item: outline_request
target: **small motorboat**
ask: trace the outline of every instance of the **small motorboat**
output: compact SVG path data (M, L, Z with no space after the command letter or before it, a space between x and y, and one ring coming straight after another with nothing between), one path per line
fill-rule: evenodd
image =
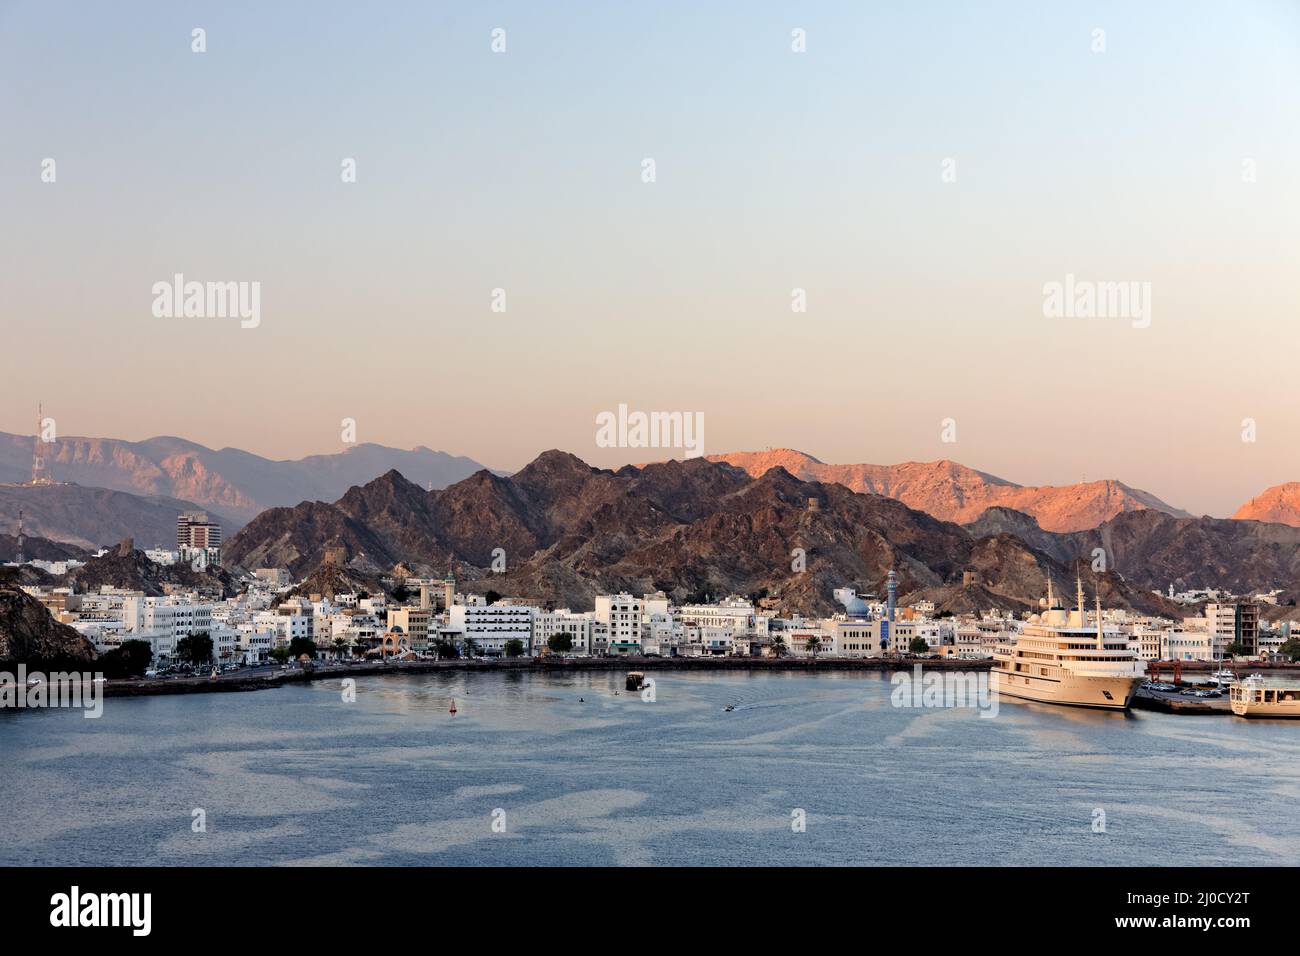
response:
M724 712L732 712L735 708L734 704L729 704L724 707Z
M453 698L450 705L449 713L453 715L457 714L457 707L455 702Z

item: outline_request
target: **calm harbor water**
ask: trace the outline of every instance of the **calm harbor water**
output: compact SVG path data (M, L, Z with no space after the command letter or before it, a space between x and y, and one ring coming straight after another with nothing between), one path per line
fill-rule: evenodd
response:
M992 720L971 709L902 709L891 706L888 675L847 673L803 674L659 673L654 703L622 689L623 672L544 675L497 672L364 677L356 681L356 701L344 703L338 680L250 693L108 699L102 719L85 720L79 711L0 712L0 864L280 864L517 865L1138 864L1300 864L1300 724L1145 713L1122 715L1004 701ZM193 810L204 810L207 832L192 832ZM797 808L807 816L804 833L791 827ZM1098 809L1105 813L1105 833L1093 832Z

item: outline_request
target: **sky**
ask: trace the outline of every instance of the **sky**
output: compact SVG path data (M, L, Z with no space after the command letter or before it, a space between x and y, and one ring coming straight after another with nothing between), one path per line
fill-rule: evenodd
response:
M1195 513L1226 515L1266 487L1300 476L1300 2L1096 2L538 3L0 3L0 431L31 433L39 400L62 434L140 439L164 433L284 459L344 449L346 418L360 441L441 449L509 470L556 446L603 467L681 455L682 451L599 445L595 421L603 411L676 411L704 417L706 454L791 446L833 463L952 459L1026 485L1114 477ZM231 316L158 315L155 283L186 281L260 283L256 327ZM1121 315L1048 314L1045 289L1072 276L1079 283L1134 283L1137 304Z

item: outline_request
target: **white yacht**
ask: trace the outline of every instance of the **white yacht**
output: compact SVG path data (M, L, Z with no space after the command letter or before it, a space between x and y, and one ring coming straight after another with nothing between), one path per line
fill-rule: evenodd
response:
M1236 676L1230 669L1222 668L1210 675L1210 682L1216 684L1221 687L1228 687L1236 682Z
M1147 667L1122 634L1103 631L1100 597L1097 601L1095 629L1087 626L1081 579L1078 585L1078 608L1067 612L1055 598L1049 578L1047 596L1038 615L1032 616L1018 636L996 647L990 685L1001 695L1054 704L1126 711Z

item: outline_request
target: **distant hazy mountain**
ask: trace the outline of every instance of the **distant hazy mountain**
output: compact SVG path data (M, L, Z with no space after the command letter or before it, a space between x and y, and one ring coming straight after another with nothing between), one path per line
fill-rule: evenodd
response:
M181 438L157 437L137 442L106 438L60 437L47 454L54 479L140 495L161 495L184 499L244 523L266 508L313 500L335 500L347 490L396 468L422 487L442 488L470 475L484 467L473 460L422 447L407 451L374 444L359 444L339 453L277 461L234 448L215 450ZM0 433L0 482L20 482L30 479L33 437Z
M1191 517L1187 512L1170 506L1153 495L1114 480L1100 480L1065 486L1023 486L948 460L887 465L856 464L842 465L827 464L794 449L774 449L762 452L736 452L708 457L743 468L755 478L777 466L802 479L843 484L851 490L887 496L941 519L964 524L977 520L988 508L1008 508L1033 516L1043 530L1063 532L1094 528L1124 511L1152 509L1179 517Z
M158 495L137 495L100 488L88 488L74 483L36 486L0 485L0 527L6 535L16 535L20 509L26 534L91 550L131 537L139 548L164 547L170 549L176 548L176 519L181 512L204 511L221 524L226 535L232 534L241 524L191 502ZM28 550L28 557L44 557L33 550Z
M1269 488L1245 504L1233 515L1233 519L1252 520L1285 524L1295 527L1300 527L1300 482L1289 482Z

